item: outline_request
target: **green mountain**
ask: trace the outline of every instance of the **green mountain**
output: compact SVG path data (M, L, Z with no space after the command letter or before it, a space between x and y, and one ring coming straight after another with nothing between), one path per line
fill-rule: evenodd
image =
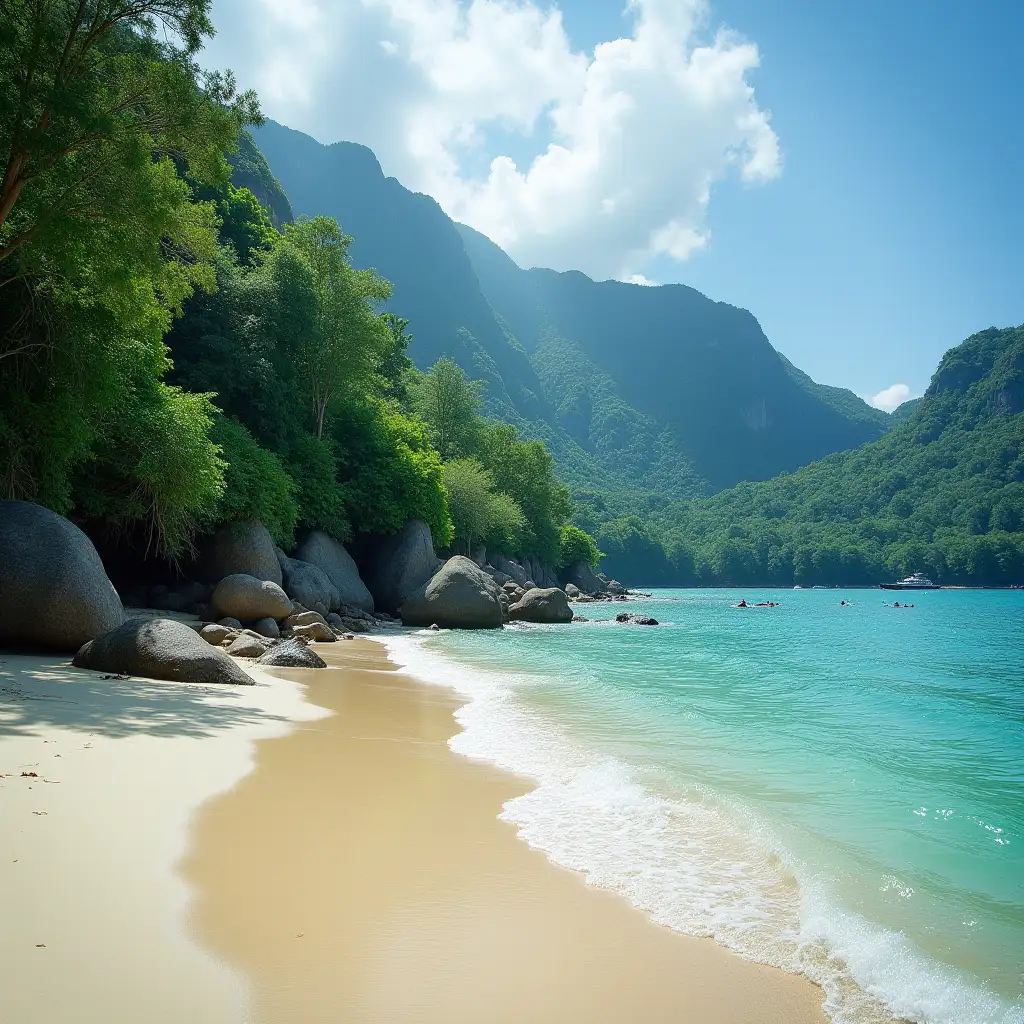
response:
M661 523L672 551L676 578L712 584L872 584L919 569L943 583L992 585L1024 582L1024 326L978 333L945 354L926 393L884 438L853 451L840 453L767 482L743 484L702 501L691 501Z
M473 376L487 380L487 409L550 445L563 476L577 492L600 492L606 507L602 513L649 512L665 502L708 493L746 479L761 479L881 436L887 425L855 398L845 407L796 381L751 314L679 285L649 288L615 282L595 282L581 274L521 269L498 247L471 229L455 225L431 198L411 192L383 173L371 150L347 142L325 146L300 133L270 122L252 133L297 215L330 214L356 239L350 252L357 267L374 267L395 285L390 309L411 321L411 357L421 368L448 354Z
M617 398L651 422L653 431L678 452L684 466L714 491L745 479L765 479L830 453L878 438L887 427L854 395L843 405L830 395L840 389L809 389L793 376L750 312L711 299L684 285L645 287L613 281L595 282L579 272L558 273L544 269L521 270L504 252L475 230L459 226L485 296L533 358L546 393L562 411L562 421L585 447L606 444L607 381L613 382ZM597 376L601 386L595 390L575 372L582 357L586 378Z

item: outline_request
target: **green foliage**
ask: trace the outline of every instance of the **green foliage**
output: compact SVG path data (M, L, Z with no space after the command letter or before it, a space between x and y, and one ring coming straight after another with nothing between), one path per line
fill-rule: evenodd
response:
M221 416L217 418L212 431L213 440L220 446L223 460L227 463L223 495L212 522L241 522L255 519L262 521L277 544L288 549L294 544L294 531L300 514L296 497L296 485L276 455L260 447L245 426L229 418Z
M387 324L375 313L374 304L388 298L391 286L372 271L355 271L347 254L352 238L343 234L335 220L321 216L286 226L283 245L293 247L310 268L316 299L316 313L313 330L298 333L295 353L299 371L312 404L317 437L322 437L328 404L333 400L348 400L368 389L383 360L394 352L395 338Z
M494 482L490 474L473 459L460 459L443 464L443 479L454 529L454 540L463 542L465 553L470 553L474 544L487 534L491 524L491 498L494 492Z
M481 397L484 385L482 381L470 381L460 367L450 358L442 358L427 371L414 377L410 385L413 407L418 415L427 425L431 441L444 461L471 454L476 448Z
M339 540L348 540L351 536L351 528L346 511L344 490L337 481L337 462L334 443L330 438L318 439L305 432L299 434L292 446L288 460L289 470L296 483L296 497L298 505L298 526L304 529L319 529Z
M193 538L202 526L213 520L225 490L224 465L209 435L215 411L208 395L187 393L157 381L144 381L131 402L111 410L111 420L76 485L75 498L79 514L104 524L105 528L121 534L141 526L145 551L176 559L190 552Z
M602 556L594 538L583 530L572 524L564 524L559 531L559 554L556 564L557 568L566 568L581 562L596 570Z
M710 584L874 584L918 569L945 583L1002 584L1024 581L1024 382L1024 328L981 332L945 355L925 396L909 418L881 440L851 452L839 454L765 483L744 484L706 500L687 504L676 519L665 522L669 548L678 559L692 559L697 580Z
M332 428L336 446L339 478L344 482L346 507L353 530L366 533L389 534L398 532L410 518L419 518L429 525L437 548L447 547L452 537L452 526L442 479L442 466L436 451L430 445L423 425L406 416L389 403L369 397L366 401L348 403L335 409Z

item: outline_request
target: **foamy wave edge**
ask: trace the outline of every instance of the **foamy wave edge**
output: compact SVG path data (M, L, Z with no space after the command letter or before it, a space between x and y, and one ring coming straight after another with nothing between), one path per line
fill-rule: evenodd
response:
M1024 1010L1010 1005L975 981L922 954L902 934L884 929L837 905L822 888L809 879L753 820L744 822L751 832L742 839L775 872L775 879L751 877L752 864L734 855L727 861L701 847L709 831L735 828L736 818L725 820L712 801L672 801L650 790L632 767L574 744L555 724L521 705L509 685L516 675L461 662L451 653L430 648L437 632L375 637L386 647L390 660L424 683L453 688L469 701L454 714L462 730L448 744L454 752L536 780L535 790L506 802L499 817L516 825L520 837L555 863L583 874L588 883L619 893L659 923L685 934L708 937L746 958L806 976L823 989L825 1011L836 1024L881 1024L902 1020L918 1024L1024 1024Z

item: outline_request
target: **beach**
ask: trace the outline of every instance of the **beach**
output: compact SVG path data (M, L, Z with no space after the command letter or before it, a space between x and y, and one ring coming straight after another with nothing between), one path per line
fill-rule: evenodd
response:
M63 659L4 657L0 667L5 711L0 726L0 788L4 837L0 892L6 912L0 948L0 1019L15 1021L368 1021L565 1021L822 1022L821 991L801 977L749 962L706 940L684 936L657 925L621 897L587 884L580 874L555 866L497 818L504 802L531 789L531 783L450 751L459 698L451 691L417 682L395 670L378 643L352 641L318 646L331 670L260 673L257 687L224 689L116 679L70 670Z

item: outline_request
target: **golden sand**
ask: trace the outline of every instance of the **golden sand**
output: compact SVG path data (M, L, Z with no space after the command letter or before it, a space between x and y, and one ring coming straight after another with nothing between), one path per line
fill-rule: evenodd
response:
M446 742L457 730L452 713L459 703L453 693L418 683L392 670L380 645L358 641L318 648L336 666L332 671L280 673L308 684L307 699L335 714L257 744L256 769L229 792L204 805L195 821L189 853L181 867L195 894L189 925L195 939L249 980L252 1024L541 1022L673 1022L677 1024L823 1024L822 992L805 979L745 961L709 941L684 936L657 925L617 895L589 886L575 873L556 867L517 837L513 826L496 819L504 801L529 789L529 782L452 754Z

